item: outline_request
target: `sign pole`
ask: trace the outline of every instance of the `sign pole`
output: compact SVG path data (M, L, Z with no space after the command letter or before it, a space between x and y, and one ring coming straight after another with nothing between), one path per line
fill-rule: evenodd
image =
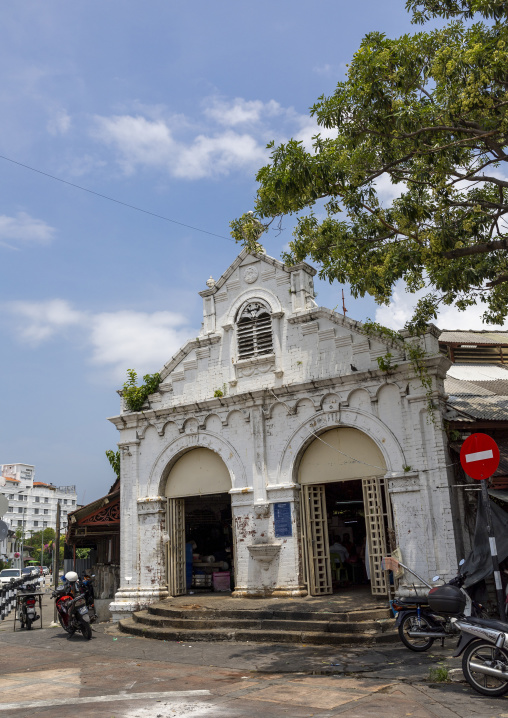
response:
M481 495L487 522L487 534L489 541L497 597L498 609L501 621L506 621L505 608L505 598L503 594L491 509L487 481L497 470L500 460L499 448L493 438L483 433L474 433L467 438L462 445L460 453L460 463L465 473L473 479L480 481L481 487Z
M493 529L492 515L491 510L487 484L487 478L481 481L481 494L486 514L487 524L487 532L489 540L497 598L498 610L501 621L505 621L505 598L503 594L501 578L495 537Z

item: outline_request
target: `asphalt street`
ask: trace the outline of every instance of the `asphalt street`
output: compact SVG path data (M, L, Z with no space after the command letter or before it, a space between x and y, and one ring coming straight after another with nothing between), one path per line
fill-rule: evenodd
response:
M77 712L81 718L163 718L220 716L224 718L276 717L290 715L295 717L330 718L343 715L349 718L404 718L508 718L508 698L488 699L476 694L464 683L435 683L430 680L430 669L457 667L460 663L450 657L453 645L439 646L424 654L415 654L397 644L368 648L216 642L167 642L122 635L113 624L98 624L90 642L77 635L70 637L58 627L13 632L12 616L0 625L0 717L44 716L62 718ZM48 626L53 616L47 598L43 625Z

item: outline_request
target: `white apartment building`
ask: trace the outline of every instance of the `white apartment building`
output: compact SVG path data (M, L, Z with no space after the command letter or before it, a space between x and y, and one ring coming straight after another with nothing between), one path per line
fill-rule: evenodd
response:
M19 463L1 465L1 472L6 482L2 490L9 503L9 508L3 519L12 531L23 527L26 537L47 527L56 528L56 520L57 506L60 501L61 510L60 527L63 532L67 526L67 514L75 510L77 506L76 486L56 486L50 483L35 480L35 466Z

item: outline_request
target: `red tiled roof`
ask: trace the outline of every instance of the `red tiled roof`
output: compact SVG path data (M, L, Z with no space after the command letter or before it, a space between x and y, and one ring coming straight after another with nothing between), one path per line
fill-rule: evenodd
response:
M20 483L20 480L10 477L3 477L6 481Z

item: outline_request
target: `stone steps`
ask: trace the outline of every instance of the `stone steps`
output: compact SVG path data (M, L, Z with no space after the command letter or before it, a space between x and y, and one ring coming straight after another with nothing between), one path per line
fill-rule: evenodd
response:
M294 631L344 633L353 633L379 630L379 625L374 621L370 621L355 623L347 623L328 621L314 621L251 619L228 619L224 618L206 619L188 618L184 619L174 618L163 618L147 612L136 612L134 615L135 621L146 625L197 631L211 627L231 630L242 629L250 629L260 631Z
M200 641L231 641L269 643L280 643L332 645L365 645L398 640L397 634L393 631L375 631L343 633L324 631L261 630L255 629L210 628L194 630L190 628L184 629L165 627L159 624L151 625L139 621L139 613L134 616L120 621L120 627L123 632L142 637L170 641L195 642Z
M147 610L135 612L132 617L121 620L118 625L122 631L134 635L162 640L191 642L202 641L236 641L268 643L300 643L325 645L370 644L398 640L391 615L388 609L378 608L339 613L324 611L318 612L294 610L204 609L199 607L192 609L175 608L168 601L149 606Z

